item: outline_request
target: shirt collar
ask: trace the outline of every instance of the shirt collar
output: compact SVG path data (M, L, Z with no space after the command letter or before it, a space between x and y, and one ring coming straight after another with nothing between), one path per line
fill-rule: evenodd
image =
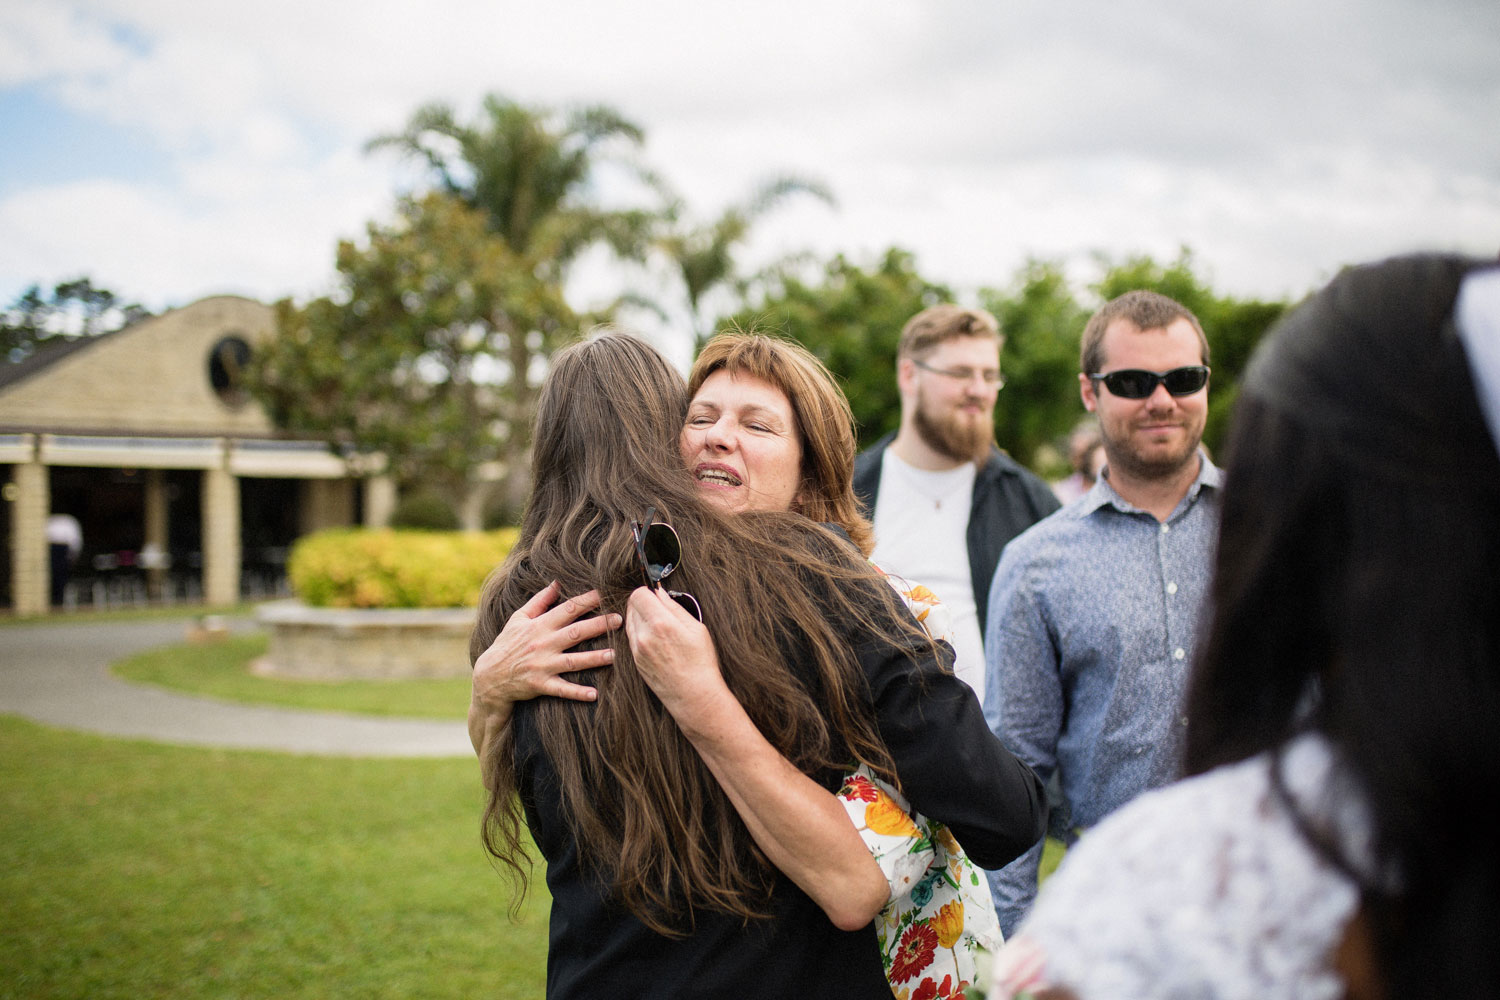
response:
M1145 513L1121 497L1102 474L1090 490L1079 503L1079 517L1086 517L1103 506L1111 506L1124 513ZM1221 489L1222 473L1201 448L1196 452L1200 458L1200 470L1177 509L1185 509L1194 503L1204 488L1216 490Z

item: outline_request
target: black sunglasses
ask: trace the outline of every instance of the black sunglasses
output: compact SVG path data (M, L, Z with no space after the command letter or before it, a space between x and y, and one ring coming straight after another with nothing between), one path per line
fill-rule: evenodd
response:
M630 522L637 555L649 586L653 589L661 589L661 581L679 567L682 556L681 542L675 531L669 524L653 520L655 509L649 506L643 521ZM701 622L703 618L701 606L690 593L667 590L667 595Z
M1210 370L1206 365L1180 367L1166 372L1156 372L1134 369L1120 370L1108 373L1095 373L1088 376L1091 380L1102 381L1114 396L1129 399L1143 399L1149 397L1159 384L1164 384L1172 396L1186 396L1200 391L1208 382Z

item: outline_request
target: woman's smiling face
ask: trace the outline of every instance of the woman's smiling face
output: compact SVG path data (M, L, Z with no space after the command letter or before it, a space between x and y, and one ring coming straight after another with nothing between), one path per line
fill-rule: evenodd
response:
M681 456L707 497L730 511L759 510L790 510L795 506L801 484L802 445L800 431L789 400L779 388L755 377L734 374L721 369L705 379L691 402L680 438Z

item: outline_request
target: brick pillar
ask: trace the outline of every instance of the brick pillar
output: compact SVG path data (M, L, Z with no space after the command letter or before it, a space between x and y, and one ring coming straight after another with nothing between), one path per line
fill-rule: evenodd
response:
M141 561L145 569L149 596L153 599L161 599L167 570L168 538L168 504L165 472L160 469L147 469L145 473L144 508L144 543Z
M50 607L50 569L48 544L46 538L46 522L50 509L50 485L47 467L34 458L30 461L13 465L13 482L16 488L11 530L12 596L14 613L19 616L46 614Z
M242 563L240 490L238 479L221 466L204 470L202 487L203 587L205 603L210 606L230 605L239 601L239 583Z
M395 482L390 476L384 475L368 476L363 480L364 498L364 526L371 528L388 528L397 503L397 494Z

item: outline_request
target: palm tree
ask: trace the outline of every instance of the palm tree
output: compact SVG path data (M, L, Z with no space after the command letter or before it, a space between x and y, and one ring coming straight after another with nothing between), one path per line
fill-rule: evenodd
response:
M642 146L644 131L611 108L601 105L583 107L561 114L550 109L527 107L495 93L486 96L477 122L461 123L449 105L435 102L416 110L402 132L376 137L367 144L367 151L389 148L426 163L439 188L487 214L490 227L519 256L534 263L543 279L560 281L569 263L590 245L603 240L622 256L640 258L647 248L650 228L661 212L654 210L603 210L587 197L596 167L607 162L622 167L654 194L660 194L660 183L653 173L619 152L620 145L630 152Z
M818 181L783 174L761 182L745 201L728 206L716 220L698 227L679 223L685 207L675 198L666 214L666 229L655 241L656 247L664 253L681 279L699 347L712 332L707 326L701 313L706 295L716 287L731 286L741 299L758 282L782 272L801 258L795 255L783 258L752 275L742 275L734 254L747 241L755 221L794 195L806 194L830 205L836 204L831 192Z

